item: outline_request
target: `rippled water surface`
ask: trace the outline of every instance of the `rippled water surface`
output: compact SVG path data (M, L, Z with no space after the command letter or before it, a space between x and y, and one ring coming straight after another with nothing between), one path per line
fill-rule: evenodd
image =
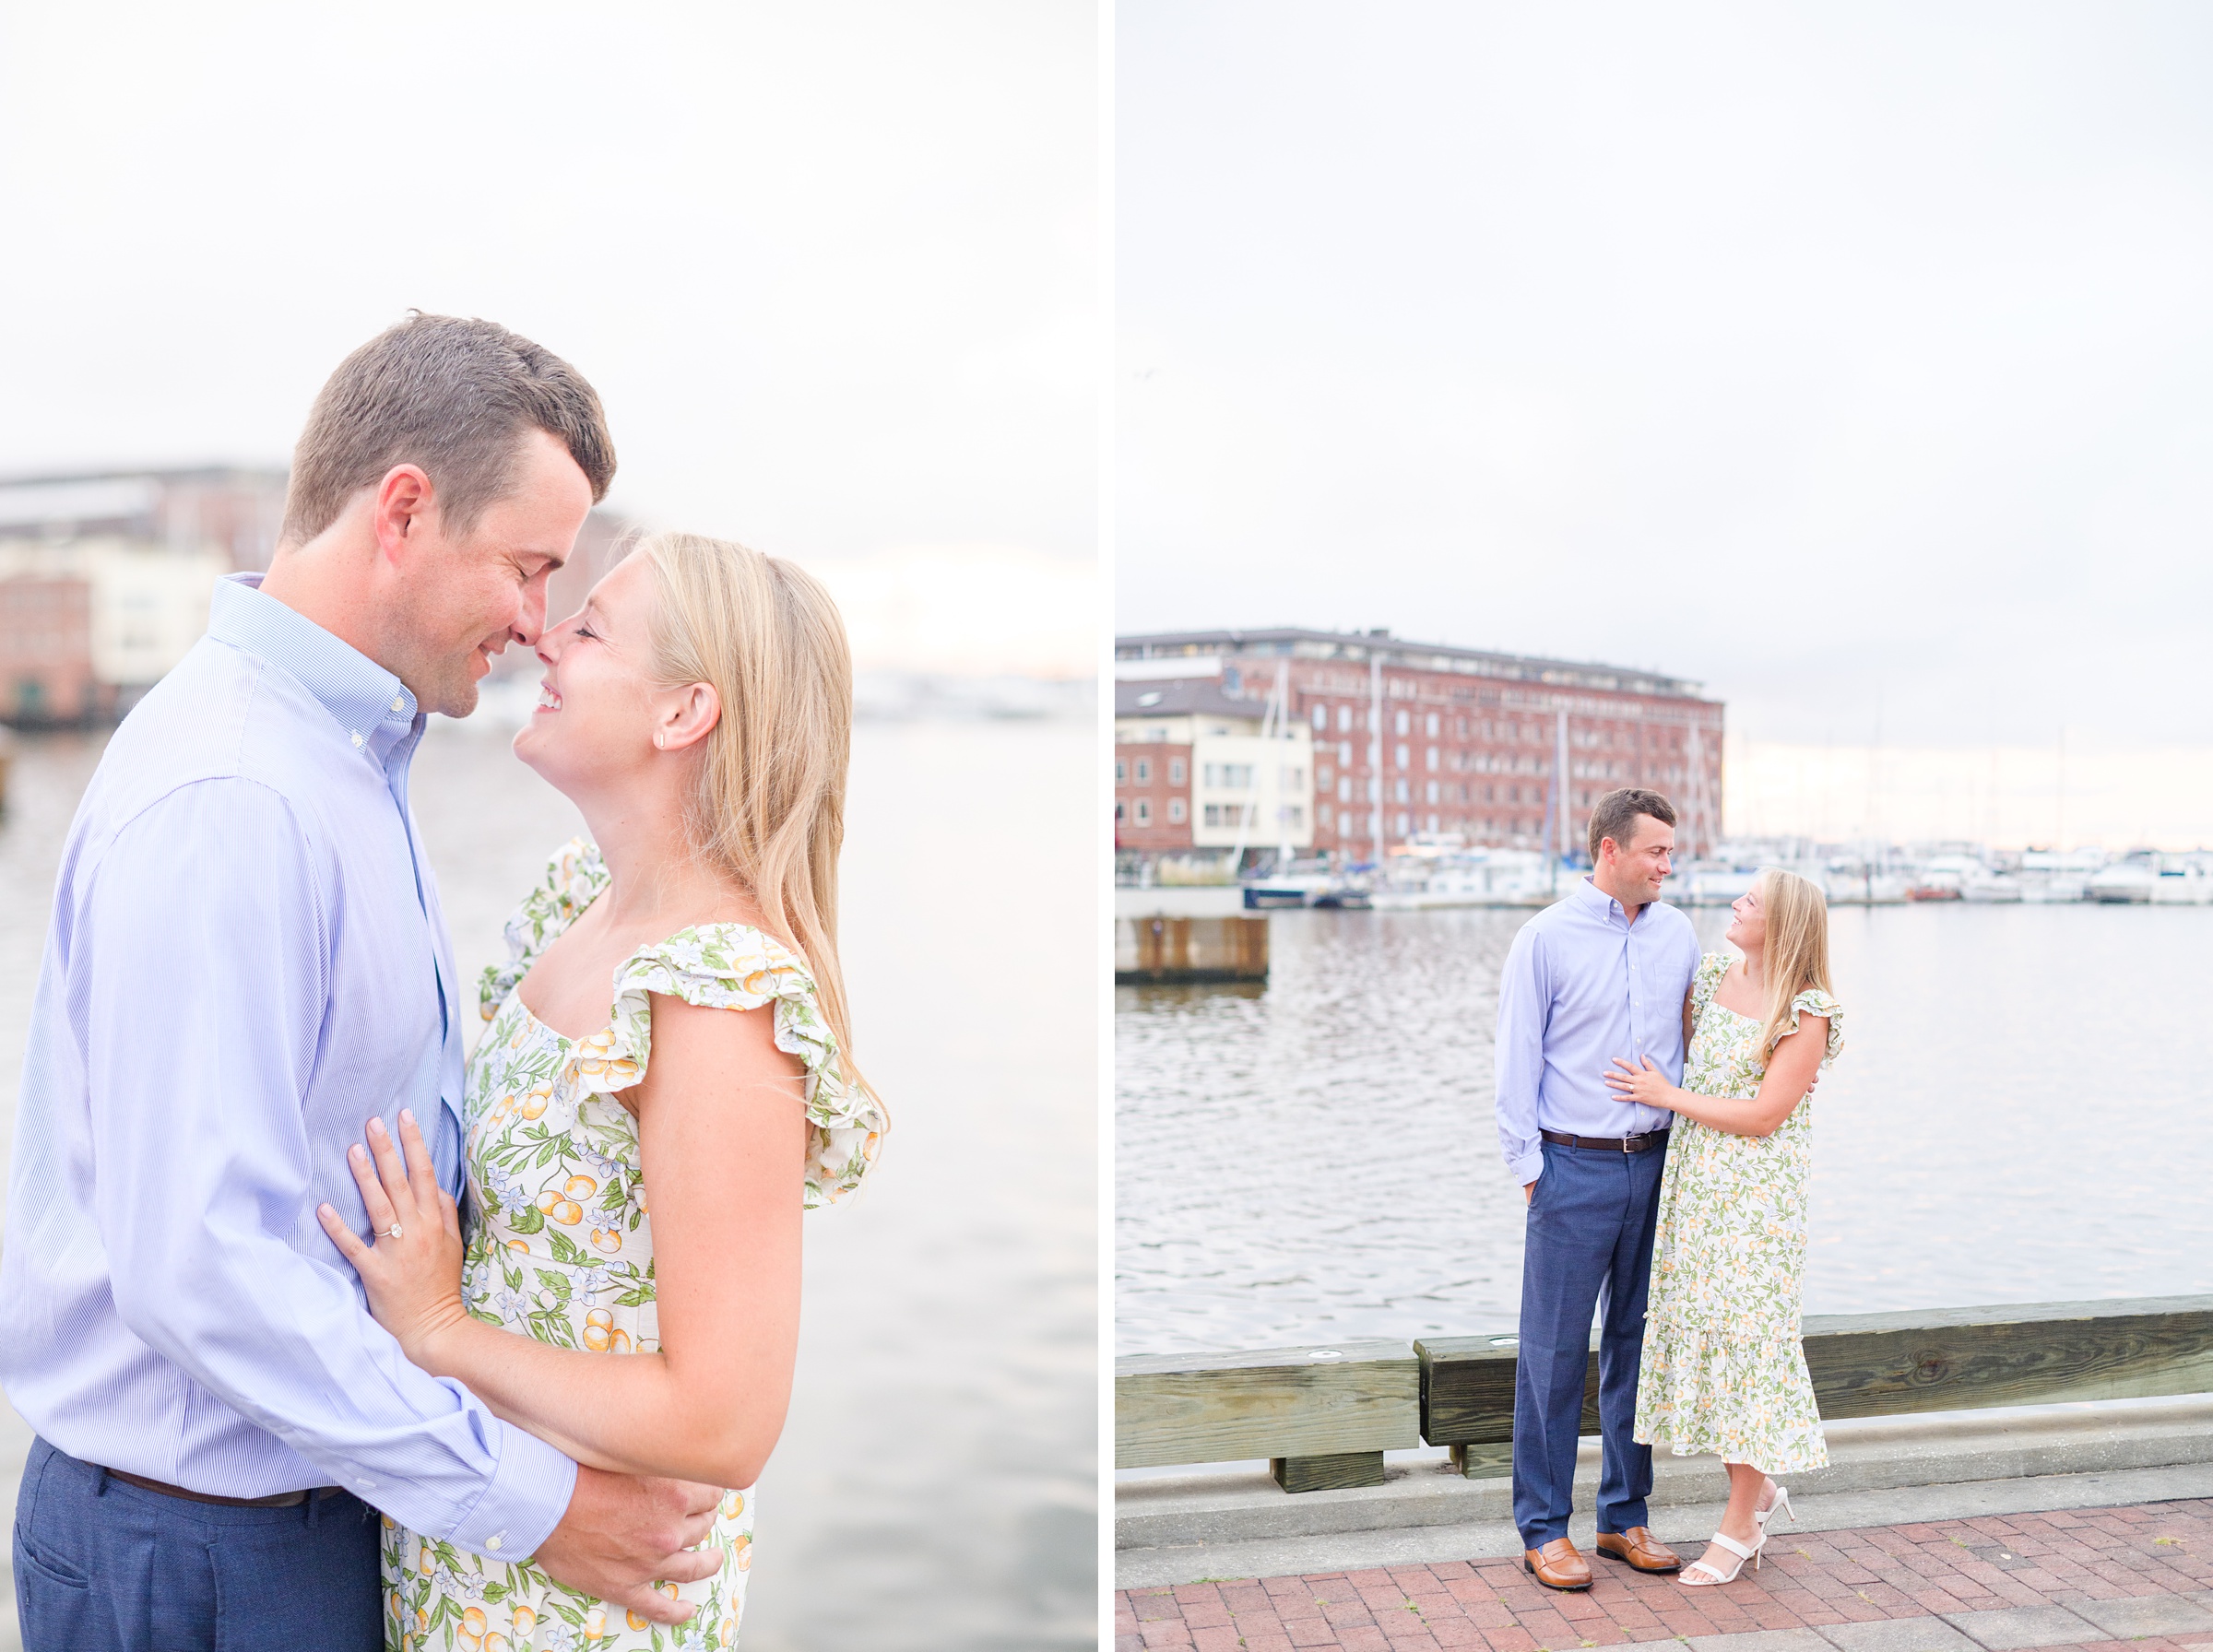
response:
M894 1127L877 1173L855 1204L809 1216L804 1326L791 1419L764 1479L743 1644L751 1652L1063 1647L1093 1645L1095 1576L1095 975L1092 726L1071 723L864 725L856 731L844 889L844 944L860 1058L891 1107ZM581 827L569 805L513 760L499 731L437 722L418 760L413 788L466 979L503 952L500 926L554 845ZM27 1016L61 842L100 746L77 736L26 741L0 828L0 1092L8 1139ZM0 1493L9 1507L27 1438L18 1422L0 1446ZM0 1604L0 1645L13 1645L13 1606Z
M1500 1162L1493 1121L1492 1048L1497 972L1524 911L1272 914L1272 972L1266 987L1125 987L1116 989L1118 1352L1267 1347L1338 1337L1472 1333L1513 1325L1519 1300L1523 1203ZM2213 908L2064 906L1843 907L1832 915L1832 952L1848 1048L1818 1091L1807 1309L1814 1313L2213 1292L2213 1069L2203 1032L2213 999ZM1726 912L1694 913L1709 950L1720 950Z

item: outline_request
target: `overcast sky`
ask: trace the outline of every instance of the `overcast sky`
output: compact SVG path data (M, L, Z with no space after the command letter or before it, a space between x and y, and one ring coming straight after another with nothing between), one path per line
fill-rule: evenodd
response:
M2182 5L1318 6L1274 0L1124 0L1118 12L1118 630L1275 624L1392 627L1400 635L1663 667L1727 698L1734 729L1768 740L1887 745L2053 749L2064 719L2071 750L2206 746L2213 466L2213 11Z
M651 518L801 556L879 554L900 546L994 546L1068 560L1095 554L1096 360L1095 19L1083 0L810 0L804 5L373 4L49 5L0 0L0 474L150 462L284 462L312 396L340 356L412 307L491 316L538 340L584 370L607 401L621 463L611 503Z

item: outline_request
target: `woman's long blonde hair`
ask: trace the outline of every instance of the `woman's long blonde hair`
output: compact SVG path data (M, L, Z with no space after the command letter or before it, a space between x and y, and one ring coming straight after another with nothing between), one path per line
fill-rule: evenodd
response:
M1768 867L1759 872L1755 887L1766 923L1764 962L1767 1011L1759 1045L1763 1067L1792 1025L1792 1003L1807 987L1831 992L1828 940L1826 899L1823 891L1810 880L1779 867Z
M654 674L664 688L703 681L716 690L720 716L705 741L687 810L693 851L756 901L771 930L796 946L813 974L820 1009L837 1042L840 1069L848 1085L869 1091L853 1060L852 1034L837 947L837 878L852 723L852 674L847 642L838 609L822 584L796 565L730 542L691 534L665 533L645 537L634 549L654 565L657 599L650 631Z

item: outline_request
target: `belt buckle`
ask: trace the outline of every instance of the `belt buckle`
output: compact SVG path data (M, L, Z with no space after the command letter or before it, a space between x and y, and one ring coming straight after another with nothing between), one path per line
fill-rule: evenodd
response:
M1642 1139L1640 1135L1626 1135L1621 1140L1621 1148L1625 1154L1639 1150L1637 1147L1632 1147L1631 1142L1639 1142Z

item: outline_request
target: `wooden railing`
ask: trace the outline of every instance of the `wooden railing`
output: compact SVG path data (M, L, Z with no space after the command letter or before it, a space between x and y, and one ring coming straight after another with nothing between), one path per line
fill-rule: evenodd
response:
M1507 1333L1403 1342L1361 1340L1237 1353L1128 1357L1116 1363L1116 1466L1127 1469L1268 1457L1277 1481L1289 1493L1383 1482L1383 1452L1427 1445L1450 1446L1466 1474L1505 1473L1510 1462L1517 1339ZM2213 1392L2213 1295L1806 1317L1804 1346L1818 1407L1825 1419ZM1584 1394L1583 1433L1596 1434L1597 1361L1594 1338Z

